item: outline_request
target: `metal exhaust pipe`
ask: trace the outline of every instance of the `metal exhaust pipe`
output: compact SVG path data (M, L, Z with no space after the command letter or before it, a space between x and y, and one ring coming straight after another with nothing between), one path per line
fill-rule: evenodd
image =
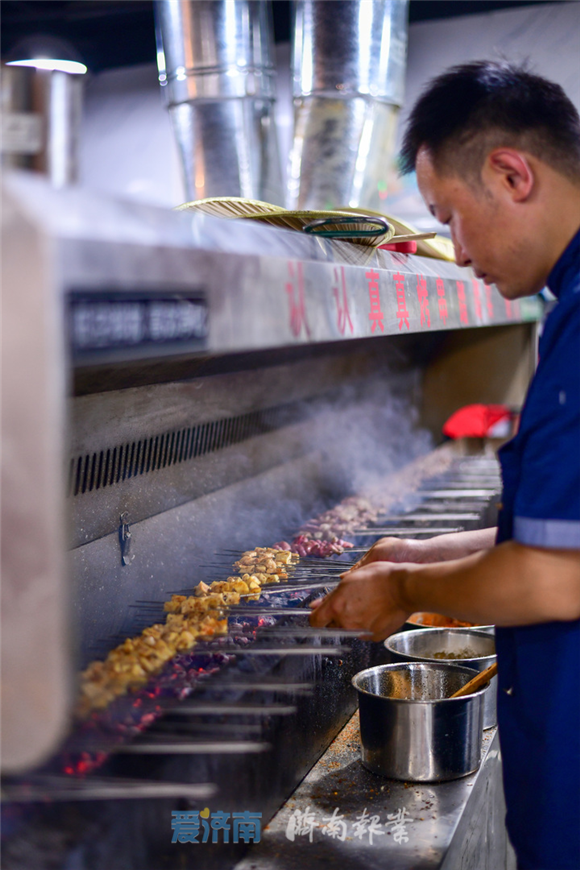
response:
M82 109L83 87L83 75L25 67L2 65L1 104L4 126L1 148L3 167L20 168L46 174L54 187L60 188L77 183L78 177L78 148Z
M159 79L166 96L181 159L187 199L193 200L216 196L239 196L283 204L282 185L274 116L275 88L275 71L270 4L261 0L155 0Z
M296 0L293 51L293 91L295 110L294 141L290 160L288 182L290 208L325 209L338 206L365 207L379 210L387 192L387 174L394 154L397 117L403 98L407 43L407 0Z

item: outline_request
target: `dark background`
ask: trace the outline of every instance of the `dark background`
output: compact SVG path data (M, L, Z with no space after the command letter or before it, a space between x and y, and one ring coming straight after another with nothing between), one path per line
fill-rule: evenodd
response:
M3 0L0 4L1 28L1 54L3 60L20 39L39 33L66 39L74 46L91 72L124 66L156 62L153 0ZM555 1L551 0L410 0L410 22L486 12L495 10ZM288 41L290 37L291 5L289 0L273 0L275 42Z
M1 28L1 51L3 60L21 38L41 33L63 38L72 43L91 72L136 64L155 62L155 38L153 14L153 0L3 0L0 4ZM556 0L410 0L410 21L425 21L429 19L475 14L513 7L540 4ZM287 42L290 38L290 0L273 0L275 42Z

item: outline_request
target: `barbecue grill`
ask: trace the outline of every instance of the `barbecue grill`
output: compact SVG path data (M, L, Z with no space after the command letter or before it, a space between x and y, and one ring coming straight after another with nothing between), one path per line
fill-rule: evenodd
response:
M357 705L350 677L376 660L375 645L344 630L308 628L308 607L371 542L384 533L416 537L491 524L500 482L495 457L434 444L420 420L433 420L443 371L449 382L439 406L470 398L464 371L489 348L483 388L481 365L474 374L471 398L514 403L533 366L533 327L541 312L535 300L510 304L456 265L261 226L116 202L76 190L54 192L40 180L16 175L6 180L4 219L4 559L2 631L3 673L3 801L6 868L64 866L129 869L234 866L252 838L226 841L215 829L204 846L172 841L171 814L211 808L266 822L323 752ZM265 587L257 600L248 594L218 614L228 628L178 653L146 681L79 716L78 671L165 617L164 601L235 573L232 565L243 551L293 537L301 531L318 543L337 537L355 545L324 559L302 555L285 581ZM497 385L508 361L517 362L517 376L500 396Z

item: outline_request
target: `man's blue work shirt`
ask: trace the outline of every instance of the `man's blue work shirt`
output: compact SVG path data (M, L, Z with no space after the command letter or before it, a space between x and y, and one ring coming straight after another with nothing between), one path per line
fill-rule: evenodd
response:
M522 870L580 870L580 621L558 622L512 628L497 628L496 637L499 672L498 718L507 808L507 826ZM513 539L524 545L550 549L580 549L580 230L550 273L548 285L559 301L547 319L539 347L539 364L526 398L517 435L499 451L504 481L497 542Z

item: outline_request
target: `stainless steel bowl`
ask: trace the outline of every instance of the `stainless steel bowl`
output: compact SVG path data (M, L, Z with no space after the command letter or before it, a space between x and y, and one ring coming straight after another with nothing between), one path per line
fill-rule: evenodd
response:
M480 764L485 689L467 696L454 699L448 697L476 675L474 670L456 665L405 662L397 664L381 665L361 671L351 681L358 693L363 765L372 772L398 780L424 782L456 779L474 772Z
M411 631L403 631L393 635L384 642L390 662L415 661L436 662L459 665L481 672L496 661L494 635L479 629L463 628L425 628ZM494 677L486 694L484 706L484 729L497 725L497 677ZM459 659L452 657L433 656L437 653L456 654L470 648L476 655Z

